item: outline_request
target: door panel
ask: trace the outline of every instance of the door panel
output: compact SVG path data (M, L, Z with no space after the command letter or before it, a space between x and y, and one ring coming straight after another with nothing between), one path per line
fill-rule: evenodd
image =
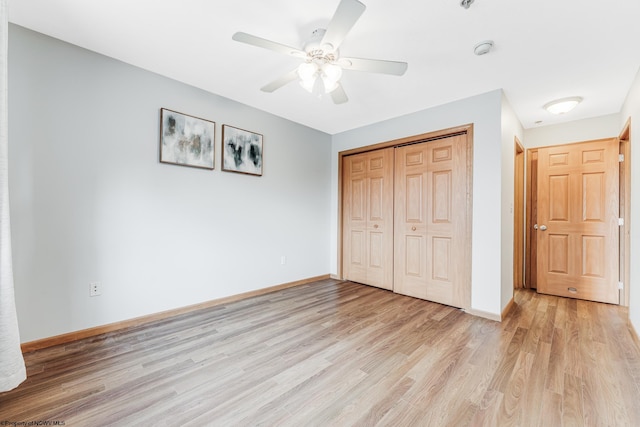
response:
M429 152L424 143L396 148L395 180L396 184L395 199L396 206L395 227L395 259L394 292L427 299L426 285L427 263L427 200L428 196L425 191L429 188L427 172L428 164L427 160Z
M381 177L376 177L369 180L370 187L369 190L369 221L384 220L384 212L383 201L382 197L384 197L384 179Z
M569 272L569 236L560 234L549 234L549 272L568 274Z
M395 292L459 307L465 306L464 285L461 281L464 261L463 255L466 232L465 218L466 206L466 155L465 136L454 136L443 139L396 148L396 197L395 233L396 237L396 263L394 278Z
M604 239L602 236L582 236L582 252L583 256L582 265L582 275L587 276L601 278L605 278L605 262L606 257Z
M358 179L354 179L350 182L351 190L351 212L350 221L365 221L366 202L365 193L365 180L361 178L356 178Z
M393 288L393 149L389 148L351 156L343 157L343 225L345 238L343 242L343 261L344 277L348 280L389 289Z
M538 149L538 204L537 211L539 228L537 232L537 283L539 292L617 304L619 300L618 281L618 184L618 143L617 138Z
M583 213L582 217L583 221L596 221L605 222L605 203L602 203L606 200L605 187L605 178L604 173L594 173L590 174L584 174L582 186L583 190Z
M362 230L351 230L345 246L345 256L348 257L348 262L345 264L349 266L349 277L352 277L352 281L359 281L366 280L366 262L365 247L366 243L365 232Z
M569 176L566 175L549 176L549 201L550 205L549 210L549 220L560 222L561 221L569 221L569 201L568 197L569 193Z
M435 237L432 240L431 250L432 249L432 258L433 271L432 280L450 281L451 251L451 239Z
M418 224L424 222L424 195L423 174L419 175L411 175L406 177L407 184L406 185L406 196L405 201L406 205L405 209L406 221Z
M433 173L433 188L431 193L433 206L432 218L434 223L451 223L451 207L452 199L451 184L452 170L447 170L445 171L437 172Z
M424 244L422 236L408 235L405 238L405 250L406 254L405 267L405 275L420 277L424 274L423 271L424 264L423 260L425 255L422 251Z
M355 158L344 162L345 172L344 179L345 193L349 197L345 197L344 214L344 222L349 226L345 228L344 255L344 266L350 277L353 281L361 282L366 280L367 261L366 250L367 240L366 235L367 231L366 226L367 205L366 172L364 159L359 159Z

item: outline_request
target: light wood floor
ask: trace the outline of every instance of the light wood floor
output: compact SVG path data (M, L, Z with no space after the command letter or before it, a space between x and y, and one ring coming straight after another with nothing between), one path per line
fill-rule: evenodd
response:
M0 421L64 421L67 426L141 425L286 426L468 426L640 426L640 348L626 327L626 309L615 306L540 295L530 291L517 291L515 309L503 323L478 318L448 307L353 283L325 280L185 315L154 324L25 354L29 377L18 389L0 395Z

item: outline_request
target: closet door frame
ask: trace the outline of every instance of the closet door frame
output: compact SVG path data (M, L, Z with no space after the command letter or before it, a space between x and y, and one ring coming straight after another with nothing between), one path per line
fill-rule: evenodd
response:
M473 124L468 124L455 127L374 144L338 152L338 239L337 264L338 268L337 277L344 280L343 271L343 178L342 164L344 156L362 153L379 149L425 142L462 134L466 135L467 164L466 177L466 220L464 253L463 253L465 269L461 274L463 281L463 309L467 310L471 309L471 246L472 224L472 196L473 146Z

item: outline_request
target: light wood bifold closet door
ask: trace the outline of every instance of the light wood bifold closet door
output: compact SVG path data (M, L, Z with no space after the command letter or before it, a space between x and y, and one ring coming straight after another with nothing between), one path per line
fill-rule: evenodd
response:
M343 231L342 235L343 247L342 259L343 277L347 280L388 289L398 293L467 309L470 301L468 224L470 216L468 180L468 134L460 134L343 156L343 198L342 209Z
M393 147L364 153L343 157L343 274L345 279L386 289L393 290Z
M458 307L464 307L466 303L465 271L466 217L466 135L458 135L434 141L398 147L395 154L395 264L394 287L395 292Z

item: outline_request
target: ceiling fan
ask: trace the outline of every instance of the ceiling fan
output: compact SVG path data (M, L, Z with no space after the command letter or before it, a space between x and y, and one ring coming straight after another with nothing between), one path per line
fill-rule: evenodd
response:
M292 47L242 32L238 32L231 36L233 40L278 52L304 60L298 67L261 88L265 92L272 92L295 80L300 80L300 84L311 93L330 93L334 103L339 104L347 102L348 98L340 82L343 70L353 70L394 75L400 76L404 74L408 66L406 62L345 57L340 57L339 48L348 33L365 10L366 6L358 0L342 0L326 29L316 29L302 49Z

